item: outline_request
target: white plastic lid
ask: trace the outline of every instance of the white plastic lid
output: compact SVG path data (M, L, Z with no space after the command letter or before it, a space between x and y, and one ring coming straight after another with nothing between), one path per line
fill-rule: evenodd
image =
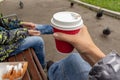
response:
M59 12L54 14L52 20L51 18L51 22L54 26L53 27L60 29L66 30L64 29L69 30L70 30L78 28L79 28L83 27L81 25L83 24L83 20L82 20L80 15L79 14L74 12L65 11L63 12Z

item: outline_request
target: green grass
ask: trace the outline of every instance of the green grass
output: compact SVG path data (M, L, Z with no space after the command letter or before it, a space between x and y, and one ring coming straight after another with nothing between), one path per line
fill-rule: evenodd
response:
M104 8L115 11L120 12L120 0L79 0L90 4L92 4L98 6L102 8Z

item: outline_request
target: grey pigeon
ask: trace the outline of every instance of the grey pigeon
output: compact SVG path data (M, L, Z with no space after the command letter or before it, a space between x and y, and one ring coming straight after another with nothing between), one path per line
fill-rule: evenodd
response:
M106 36L110 35L111 34L111 30L107 27L108 28L103 29L103 35Z
M103 10L100 9L97 13L96 16L97 19L100 19L103 15Z
M70 4L71 9L74 5L74 3L72 1Z
M23 9L24 5L25 4L21 1L20 0L19 5L20 9Z

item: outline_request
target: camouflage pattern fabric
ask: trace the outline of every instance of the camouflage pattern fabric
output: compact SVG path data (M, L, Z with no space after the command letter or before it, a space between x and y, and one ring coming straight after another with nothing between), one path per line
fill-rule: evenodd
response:
M0 61L2 61L6 59L8 56L9 58L9 54L15 50L17 48L19 48L17 47L21 44L19 42L20 40L25 38L28 34L27 29L25 28L21 28L10 30L5 30L5 28L2 28L0 25L0 29L2 29L4 30L0 30Z
M20 20L7 18L3 19L5 18L2 18L2 14L0 17L0 61L2 61L6 59L8 56L9 58L9 54L15 50L20 44L19 42L20 40L25 38L28 34L28 30L27 29L22 27L20 24Z

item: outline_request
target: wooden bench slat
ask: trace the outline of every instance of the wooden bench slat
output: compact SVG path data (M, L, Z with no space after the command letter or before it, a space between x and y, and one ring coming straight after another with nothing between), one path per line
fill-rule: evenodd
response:
M33 57L35 61L38 68L39 72L40 73L43 80L47 80L47 76L45 74L45 72L44 72L40 63L37 59L37 57L33 50L34 49L30 49Z
M47 77L43 69L42 68L42 67L33 49L29 48L31 49L28 49L14 56L12 56L8 58L5 60L3 61L6 62L14 62L27 61L28 63L28 67L26 72L25 75L24 75L22 80L47 80Z
M24 61L24 55L23 57L24 53L25 52L21 52L23 53L17 54L18 55L14 57L16 57L16 61ZM23 77L23 80L29 80L30 78L30 76L28 71L28 69Z
M15 62L16 61L15 57L11 57L7 60L10 62Z
M26 59L29 63L30 62L32 63L27 65L29 66L28 69L29 71L31 75L30 75L32 80L42 80L42 79L39 74L33 59L31 53L31 51L30 53L27 49L25 52L24 50L25 61ZM32 75L33 74L35 75Z
M23 51L22 53L16 55L15 58L16 56L16 61L24 61L23 55Z
M25 74L26 75L24 75L22 80L31 80L30 77L28 70L27 70Z

